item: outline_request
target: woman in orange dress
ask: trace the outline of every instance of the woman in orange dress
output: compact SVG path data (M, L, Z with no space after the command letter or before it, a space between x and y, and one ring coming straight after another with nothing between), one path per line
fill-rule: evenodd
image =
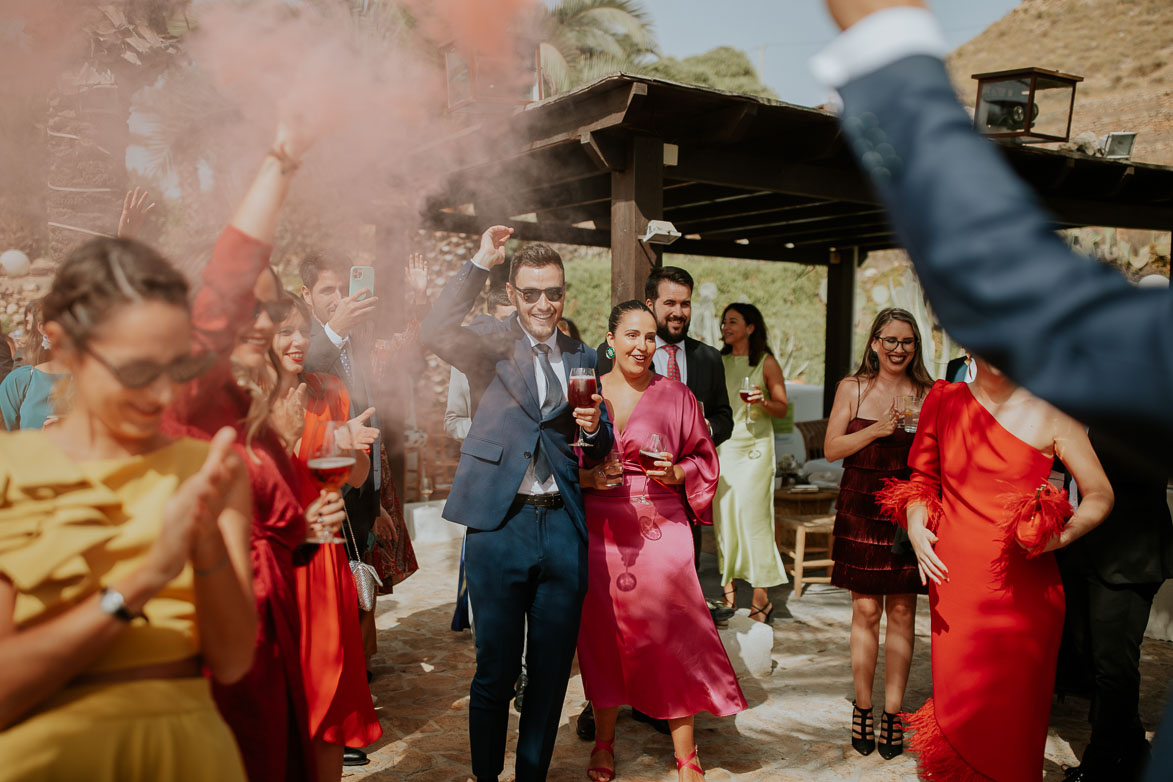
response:
M915 714L905 716L923 779L959 781L1036 782L1041 778L1055 670L1064 616L1063 588L1052 550L1065 546L1099 524L1112 506L1112 492L1082 426L979 360L977 378L971 384L937 382L925 401L909 459L912 479L892 482L877 498L897 523L905 524L917 558L922 583L928 582L931 612L933 695ZM1073 516L1065 496L1047 482L1055 456L1062 460L1079 486L1083 501Z
M302 630L300 648L308 704L309 730L317 763L317 782L328 782L341 778L344 747L369 745L382 735L365 675L366 668L359 622L357 595L344 546L323 543L306 566L295 571ZM271 345L278 370L276 398L283 401L275 409L274 424L294 451L298 478L296 488L307 509L309 523L337 529L344 517L343 502L338 492L319 492L306 467L314 445L321 442L325 422L347 420L351 405L343 382L328 374L302 374L302 365L309 342L311 314L301 299L286 293L291 308L288 317L278 325ZM371 445L377 432L361 424L374 411L368 410L347 428L358 449ZM361 485L370 466L364 450L356 450L356 463L347 481L351 485ZM301 419L288 425L278 419L284 413Z

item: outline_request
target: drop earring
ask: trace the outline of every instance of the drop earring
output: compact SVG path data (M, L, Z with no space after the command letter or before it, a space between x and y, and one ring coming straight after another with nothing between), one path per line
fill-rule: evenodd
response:
M605 354L608 359L613 359L615 355L613 347L608 346L606 350L605 349Z

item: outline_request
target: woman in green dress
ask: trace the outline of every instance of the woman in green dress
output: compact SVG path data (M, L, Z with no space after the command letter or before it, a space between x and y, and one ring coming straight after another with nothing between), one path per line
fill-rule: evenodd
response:
M714 510L714 517L725 604L736 608L734 579L746 581L754 588L749 617L760 622L768 622L773 610L766 589L787 582L775 541L773 503L775 464L773 417L785 417L788 405L782 370L769 349L766 328L761 312L751 304L731 303L722 314L723 360L727 389L735 420L732 436L717 448L721 469Z

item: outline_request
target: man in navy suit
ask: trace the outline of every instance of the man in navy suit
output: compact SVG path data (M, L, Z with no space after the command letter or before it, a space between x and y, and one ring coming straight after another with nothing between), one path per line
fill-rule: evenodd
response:
M1167 291L1136 289L1113 269L1069 250L1028 187L1014 175L996 147L973 132L971 119L959 105L941 58L947 50L941 31L921 0L826 0L832 16L845 32L811 62L816 76L843 97L842 126L862 166L879 193L940 320L953 337L1037 395L1092 427L1106 440L1133 449L1155 464L1173 465L1173 297ZM1159 729L1145 782L1173 779L1173 710L1169 708Z
M586 462L602 461L612 445L611 429L597 406L571 409L567 400L567 379L573 368L596 366L595 351L557 331L566 291L562 258L545 244L528 245L514 253L507 290L518 312L505 323L481 323L475 328L461 325L484 286L490 268L503 262L511 228L495 225L484 232L479 251L445 287L420 329L424 345L466 374L474 397L480 397L443 516L468 527L465 569L478 630L476 634L477 669L470 689L469 724L473 772L479 782L495 782L503 770L509 706L520 669L523 641L527 641L528 682L517 742L516 781L529 782L546 779L575 649L582 602L587 588L586 527L577 455L570 445L579 425L587 435Z

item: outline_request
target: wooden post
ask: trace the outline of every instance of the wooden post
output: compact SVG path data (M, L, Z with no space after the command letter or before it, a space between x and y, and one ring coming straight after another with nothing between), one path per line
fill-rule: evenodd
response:
M639 241L650 220L663 218L663 143L661 139L643 136L629 138L629 153L626 168L611 173L611 249L612 305L634 298L642 300L644 284L652 267L661 265L662 249L658 246L646 245Z
M838 382L851 371L852 343L854 328L854 303L855 273L859 259L858 246L831 253L828 267L827 288L827 307L825 339L824 416L829 416Z

